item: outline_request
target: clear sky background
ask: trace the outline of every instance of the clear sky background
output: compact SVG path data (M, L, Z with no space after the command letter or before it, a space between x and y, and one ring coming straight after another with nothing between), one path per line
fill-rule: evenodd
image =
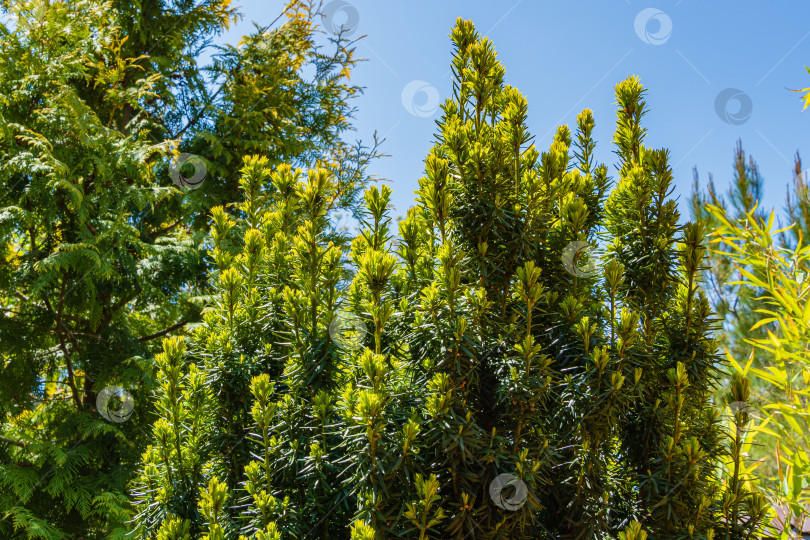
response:
M425 155L434 141L439 102L449 97L451 82L449 71L452 50L449 33L457 17L473 20L479 33L492 39L506 73L506 82L518 88L529 101L529 126L539 151L548 150L557 124L567 124L574 132L576 116L585 107L595 111L596 160L607 164L611 175L616 181L612 137L615 124L614 85L630 74L638 75L648 91L647 146L669 148L682 220L690 218L688 202L695 165L704 186L711 172L718 188L724 191L732 177L733 151L738 138L758 164L765 181L764 207L784 207L786 189L792 182L793 157L797 150L803 155L805 168L810 167L810 109L802 113L800 95L787 89L810 87L810 76L803 66L810 64L810 3L806 0L741 1L721 0L665 0L652 4L638 0L551 1L547 0L337 0L325 3L330 14L324 24L350 26L358 38L357 53L365 59L354 72L353 81L366 89L357 99L356 137L369 142L375 129L386 140L381 150L391 155L374 163L369 172L391 181L396 217L412 206ZM252 22L267 25L281 12L284 2L276 0L240 0L243 19L219 42L237 44L241 35L252 30Z

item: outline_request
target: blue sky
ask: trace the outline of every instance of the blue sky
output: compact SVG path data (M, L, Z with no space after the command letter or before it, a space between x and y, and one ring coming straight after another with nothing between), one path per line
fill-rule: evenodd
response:
M524 93L529 103L529 125L539 151L547 150L558 123L574 127L577 114L585 107L595 111L596 159L607 164L616 180L612 139L615 122L614 85L630 74L638 75L648 91L647 146L669 148L682 217L689 218L688 202L694 165L698 167L703 186L712 172L718 188L725 189L732 176L733 152L737 139L742 139L744 149L756 159L765 180L764 206L782 208L796 150L810 168L810 141L807 136L810 110L802 113L800 95L787 89L810 86L810 77L803 66L810 65L810 2L793 0L775 2L672 0L650 4L636 0L598 0L557 2L534 0L481 1L477 0L336 0L331 6L329 24L356 24L353 37L366 36L357 43L357 53L366 60L354 72L353 81L367 88L357 100L356 136L370 142L374 130L387 139L381 150L392 156L376 161L370 172L391 181L395 215L402 215L413 202L425 156L433 141L439 112L433 108L449 96L451 45L448 35L457 17L473 20L480 34L490 37L506 70L506 81ZM251 31L252 23L269 24L283 8L284 2L244 0L238 4L244 17L220 42L237 43L241 34Z

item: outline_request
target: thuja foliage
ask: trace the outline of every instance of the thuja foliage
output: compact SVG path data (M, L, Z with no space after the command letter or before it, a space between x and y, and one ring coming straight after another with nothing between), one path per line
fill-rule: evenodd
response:
M561 125L547 151L538 152L526 127L526 98L508 84L491 42L478 34L470 22L458 21L453 32L453 96L444 103L435 144L426 159L417 202L391 236L388 187L369 189L359 235L345 252L328 240L326 223L338 189L328 169L272 168L266 158L247 158L240 181L245 196L238 221L216 207L211 228L212 256L218 265L216 302L192 337L167 339L159 356L158 418L133 493L138 503L133 536L164 539L207 538L414 538L568 538L676 539L751 538L762 520L764 501L737 476L718 477L720 462L741 460L712 401L720 363L712 333L713 315L699 285L705 251L701 226L679 224L667 151L644 146L645 91L635 76L617 84L616 180L594 159L593 114L587 109L578 116L575 133ZM731 391L745 393L742 378Z
M207 290L208 265L201 247L207 236L207 207L239 201L236 179L243 155L261 147L273 162L322 163L336 178L341 194L336 204L350 211L362 195L368 150L340 142L352 119L349 99L358 89L347 81L355 60L345 37L322 39L318 33L315 2L290 1L279 24L245 37L245 47L224 49L208 71L199 59L215 35L226 29L236 13L227 0L126 2L21 0L0 2L5 21L0 27L0 538L120 537L132 510L125 491L144 446L155 368L152 356L162 338L200 320ZM168 167L180 151L199 154L208 175L200 189L185 194L172 183ZM135 408L126 422L113 422L99 414L96 400L108 385L121 386L133 396ZM311 79L303 76L306 66L314 66Z

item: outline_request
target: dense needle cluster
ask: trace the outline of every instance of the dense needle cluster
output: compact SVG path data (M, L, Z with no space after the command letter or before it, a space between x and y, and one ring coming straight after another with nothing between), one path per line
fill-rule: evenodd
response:
M750 537L761 521L764 501L746 490L738 476L718 478L718 463L735 455L713 401L720 362L712 335L713 315L699 285L705 251L702 226L678 223L667 150L644 147L644 90L635 76L617 84L616 178L594 161L593 116L588 109L578 116L575 133L560 125L548 150L538 152L526 127L527 100L508 84L491 42L479 36L471 23L459 20L453 31L453 94L443 105L435 146L426 157L417 200L392 238L388 186L368 188L359 233L347 249L330 237L329 221L339 190L330 170L273 166L263 157L246 157L239 181L244 197L233 216L219 206L212 212L211 256L216 263L217 298L190 339L168 338L159 357L159 414L135 490L137 535L163 539L399 538L698 539ZM746 399L746 381L734 379L731 399ZM505 474L511 479L498 496L492 488Z

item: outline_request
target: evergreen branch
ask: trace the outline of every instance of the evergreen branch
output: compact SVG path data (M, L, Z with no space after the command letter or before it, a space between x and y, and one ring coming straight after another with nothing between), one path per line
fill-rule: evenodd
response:
M28 445L26 443L5 437L1 435L0 436L0 441L5 442L9 444L23 448L24 448Z
M172 224L168 226L146 234L143 238L143 242L148 242L155 238L164 234L170 231L182 223L183 219L179 219Z
M57 329L45 327L34 323L17 320L11 320L11 323L23 326L27 326L45 332L54 333L58 335ZM71 335L76 335L85 337L99 341L103 341L103 339L96 335L83 332L73 331ZM25 312L9 309L0 308L0 310L9 313L19 316L26 316ZM57 345L56 350L60 349ZM40 307L33 304L36 307Z
M61 329L68 333L75 349L78 350L77 344L63 324L62 319L62 312L66 281L64 278L62 282L58 307L58 313L55 313L46 295L43 298L51 314L56 317L57 333L60 343L60 347L64 355L68 374L68 383L72 392L73 401L76 403L78 410L82 410L81 400L79 398L76 386L71 358L66 346L64 335L59 329Z
M104 328L110 323L112 319L114 314L128 303L136 298L141 292L141 287L137 286L135 291L134 291L129 295L120 299L118 302L109 307L108 313L105 319L103 324L100 324L100 328Z
M227 85L229 81L225 80L220 86L210 97L207 104L202 107L192 119L171 138L174 139L179 139L185 132L199 121L203 115L214 102L216 98ZM271 28L284 14L283 12L277 16L275 20L268 25L259 28L258 33L262 34ZM241 65L237 65L236 69L232 70L230 74L232 77L235 71L240 71L242 67Z
M207 111L208 107L212 105L218 94L224 89L227 84L226 80L214 93L210 98L208 103L203 106L191 120L177 133L171 138L175 139L179 139L187 130L198 122L202 118L203 114Z
M189 321L184 319L177 323L163 330L150 335L145 336L138 338L137 342L144 342L149 341L153 339L161 337L170 333L186 325Z

